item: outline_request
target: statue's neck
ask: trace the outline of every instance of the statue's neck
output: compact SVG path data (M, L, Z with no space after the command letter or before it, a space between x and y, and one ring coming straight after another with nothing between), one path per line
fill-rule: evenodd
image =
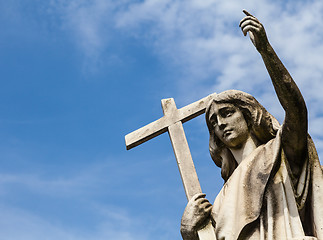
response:
M238 148L232 149L234 148L229 148L237 163L239 164L249 155L259 146L257 139L250 134L245 143L243 144Z

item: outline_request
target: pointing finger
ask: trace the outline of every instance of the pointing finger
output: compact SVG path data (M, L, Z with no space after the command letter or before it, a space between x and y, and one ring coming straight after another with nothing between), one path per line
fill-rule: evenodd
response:
M243 9L243 13L244 13L248 16L250 16L255 17L247 11L248 10Z
M248 16L252 17L258 21L259 23L259 21L256 17L251 14L246 10L244 8L243 12Z

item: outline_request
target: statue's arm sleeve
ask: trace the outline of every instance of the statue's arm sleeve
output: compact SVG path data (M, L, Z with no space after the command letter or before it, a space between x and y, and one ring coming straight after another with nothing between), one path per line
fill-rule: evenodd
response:
M277 95L280 102L285 111L285 118L282 131L282 146L286 155L287 159L290 163L291 167L294 165L302 166L305 158L307 145L307 130L308 126L307 119L307 110L305 102L299 89L289 73L269 43L268 46L260 53L270 76Z

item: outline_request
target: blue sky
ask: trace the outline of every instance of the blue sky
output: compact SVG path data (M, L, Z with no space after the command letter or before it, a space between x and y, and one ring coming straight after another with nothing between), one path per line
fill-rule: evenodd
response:
M321 156L323 149L323 111L321 107L323 100L323 63L322 59L323 45L323 3L318 1L297 1L247 0L206 1L190 0L121 0L117 1L101 0L9 0L0 0L0 74L1 78L0 99L0 240L64 239L68 240L139 239L180 239L179 228L181 216L186 204L186 199L169 139L166 133L130 151L125 150L124 135L162 117L160 99L174 97L179 108L210 94L228 89L239 89L253 94L279 121L283 122L283 112L277 100L264 65L248 38L244 37L238 27L244 8L255 14L264 24L271 43L299 86L306 100L309 112L309 132L313 137ZM203 191L212 202L223 183L218 170L209 157L207 129L202 116L184 125Z

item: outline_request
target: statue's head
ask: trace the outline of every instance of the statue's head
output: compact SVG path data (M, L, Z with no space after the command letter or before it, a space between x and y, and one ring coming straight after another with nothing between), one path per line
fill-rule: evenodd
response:
M251 95L237 90L228 90L216 95L209 104L206 110L206 120L210 135L209 146L210 153L213 160L217 166L221 167L221 175L225 181L229 178L237 166L237 164L233 156L229 150L229 148L237 146L246 140L247 136L251 135L256 139L259 144L263 144L274 138L279 127L278 121Z

